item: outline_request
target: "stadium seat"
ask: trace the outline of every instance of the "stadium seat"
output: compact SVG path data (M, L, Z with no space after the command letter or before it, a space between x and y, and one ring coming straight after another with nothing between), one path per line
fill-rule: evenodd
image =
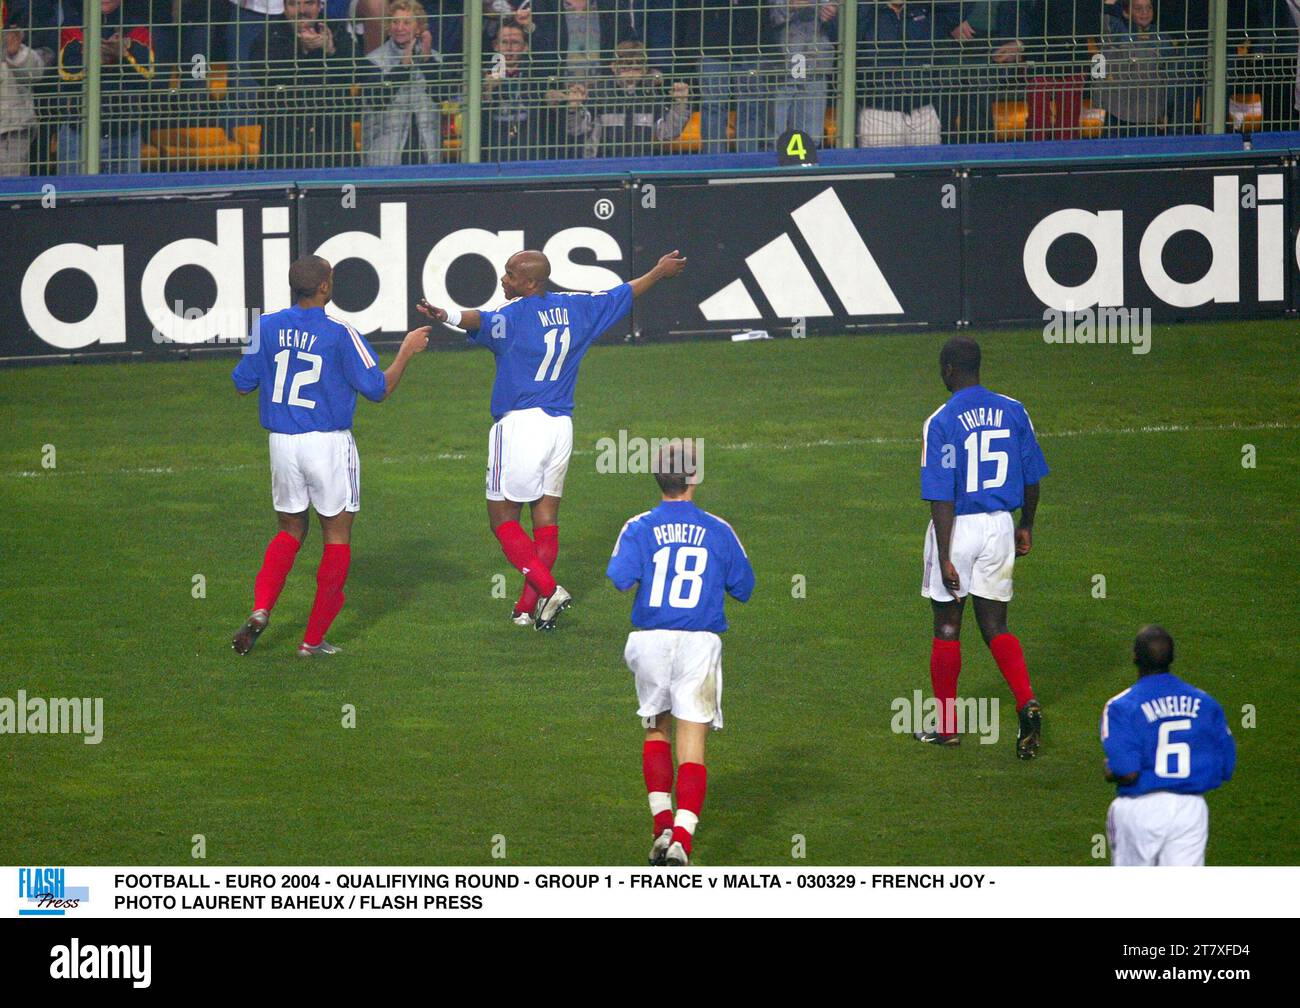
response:
M444 101L441 107L442 140L443 158L447 162L460 160L461 140L463 125L463 118L459 101Z
M143 143L141 147L141 167L143 172L156 172L161 170L160 159L160 152L158 147L150 143Z
M695 111L691 115L678 138L664 143L664 150L668 153L700 153L702 149L701 126L701 115L699 111ZM728 115L728 126L727 133L728 139L734 139L736 115L733 109Z
M156 129L152 131L150 142L162 153L159 162L164 169L179 170L199 170L238 167L245 157L243 145L228 138L224 130L219 127L186 127L182 128Z
M669 153L698 153L701 148L701 114L697 111L692 113L679 136L676 139L664 142L664 150Z
M992 103L993 132L995 141L1025 140L1029 114L1028 102L1024 101L1001 101Z
M228 88L228 68L226 63L213 63L207 79L207 87L214 97L223 97Z
M1262 97L1261 93L1239 93L1230 96L1228 106L1228 124L1234 132L1249 133L1260 128L1263 120Z
M1080 134L1083 138L1098 138L1103 135L1107 114L1105 109L1096 105L1085 99L1080 112L1079 122Z
M838 135L838 124L834 105L828 104L825 112L823 128L823 147L828 148L835 147Z
M262 128L260 124L233 126L231 133L233 141L241 146L245 160L251 166L256 164L260 155L260 147Z

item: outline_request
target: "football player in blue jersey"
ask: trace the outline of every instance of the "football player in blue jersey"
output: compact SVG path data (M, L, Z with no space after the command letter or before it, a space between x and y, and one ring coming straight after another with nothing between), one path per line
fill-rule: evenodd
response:
M687 261L677 250L663 256L647 274L609 290L590 293L548 291L550 263L542 252L527 249L509 257L500 283L508 302L496 311L448 311L421 300L417 310L437 321L468 331L470 341L491 351L497 360L491 403L494 424L489 433L486 490L489 524L509 562L524 575L525 585L511 616L516 624L551 630L560 612L571 604L571 594L556 582L552 572L559 550L558 510L571 453L574 394L580 361L595 339L629 312L633 301L660 281L680 274ZM520 523L524 503L530 506L533 534L531 539Z
M656 461L655 478L663 494L660 505L627 521L619 535L606 574L621 592L637 587L624 658L634 675L644 733L643 770L653 822L654 841L650 853L650 864L687 865L706 790L705 745L709 730L723 728L721 634L727 630L724 602L727 595L746 603L755 587L755 574L742 544L729 523L697 507L692 500L700 475L688 445L670 444ZM669 733L669 715L675 725L677 766L677 812L673 814L673 750Z
M1204 865L1209 816L1204 794L1231 779L1236 764L1236 747L1222 707L1213 697L1170 673L1175 645L1170 634L1158 625L1147 625L1136 635L1132 654L1140 676L1135 684L1107 702L1101 716L1100 735L1105 754L1104 777L1117 785L1117 794L1108 811L1107 830L1114 866L1195 866Z
M940 376L952 397L926 420L922 432L921 497L930 503L931 521L926 534L922 595L931 600L934 626L930 667L932 685L941 717L934 730L915 732L918 741L945 746L959 745L956 696L961 664L960 631L966 595L973 596L975 616L984 640L1013 693L1020 722L1015 751L1021 760L1037 756L1041 742L1042 709L1032 689L1020 641L1006 627L1015 558L1029 554L1041 479L1049 473L1026 410L1017 400L989 391L980 384L980 349L976 340L956 336L945 343L940 354ZM1019 509L1018 525L1011 517Z
M246 655L268 624L271 612L309 528L309 507L316 510L325 542L317 575L317 590L299 656L335 654L340 650L323 637L345 602L343 590L350 562L350 529L360 505L359 461L351 429L357 392L378 403L394 392L412 356L427 347L430 326L408 332L391 366L381 371L374 350L353 327L326 314L332 295L332 266L320 256L308 255L295 261L288 272L294 307L261 316L255 336L231 375L241 396L258 390L261 425L269 432L273 505L278 515L279 531L268 545L254 585L253 612L231 641L235 652Z

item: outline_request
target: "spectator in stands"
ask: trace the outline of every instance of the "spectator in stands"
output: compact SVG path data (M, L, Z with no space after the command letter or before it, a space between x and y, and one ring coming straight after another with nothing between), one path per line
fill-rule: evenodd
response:
M228 60L241 66L256 66L265 51L264 41L274 16L284 14L285 6L283 0L228 0L235 9L225 11L226 22L224 26L225 50Z
M154 60L149 27L144 24L132 24L124 16L121 0L100 0L102 17L101 70L101 134L99 138L101 170L105 172L136 172L140 170L141 139L140 100L154 75ZM58 160L60 173L75 174L81 172L81 116L85 72L84 31L80 26L68 27L65 23L59 55L59 74L66 103L63 120L58 129Z
M60 47L59 37L61 25L78 26L81 22L81 0L15 0L7 5L9 18L25 28L28 33L27 44L41 55L47 67L55 65Z
M432 50L440 54L444 63L449 63L451 55L463 52L463 38L464 0L439 0L436 10L428 18L427 28L432 35ZM368 54L387 42L387 18L388 0L330 0L349 5L348 21L353 31L364 40L359 51Z
M663 73L668 73L676 68L676 54L674 50L675 26L678 4L677 0L605 0L612 5L614 22L613 41L634 40L641 41L645 47L649 65Z
M495 35L484 78L482 96L481 154L484 161L521 160L545 156L550 139L556 134L547 101L545 80L535 74L530 57L528 33L515 19L507 18L501 22Z
M529 20L536 26L530 40L533 61L566 87L576 84L587 84L602 74L602 69L614 48L615 19L613 13L613 0L535 0Z
M3 26L3 37L0 49L0 176L19 176L28 174L31 140L37 119L31 88L46 66L42 55L25 44L23 30L16 18L0 8L0 22Z
M1136 136L1162 132L1167 120L1170 97L1165 60L1174 58L1173 46L1154 28L1154 0L1124 0L1121 15L1109 17L1102 38L1101 50L1105 60L1106 79L1093 88L1093 101L1107 110L1107 136Z
M362 145L365 164L372 166L401 164L409 142L414 146L411 159L415 162L437 163L441 147L441 102L452 92L441 54L435 49L424 8L415 0L392 0L388 9L388 41L365 57L374 68L367 76L365 95L368 109L362 120Z
M284 0L284 17L271 22L266 38L266 63L262 78L262 163L267 167L340 167L356 163L352 124L359 106L352 94L358 70L353 35L341 26L332 26L322 19L322 0Z
M778 137L788 130L800 130L810 136L819 147L822 143L830 77L834 69L837 44L839 3L835 0L766 0L768 11L767 37L774 47L778 66L774 68L774 99L772 132Z
M947 96L944 122L949 129L957 128L956 140L971 142L992 139L991 102L1021 94L1023 87L1017 65L1023 61L1026 46L1021 40L1022 18L1035 5L1029 0L965 0L960 3L939 3L935 5L935 16L938 26L939 52L942 60L965 67Z
M892 2L880 4L863 0L858 7L858 91L864 105L858 119L858 142L860 146L926 146L940 143L942 125L935 98L940 89L934 70L936 25L930 2Z
M763 0L689 0L689 6L680 12L678 58L698 57L702 147L705 152L718 153L726 150L729 112L734 103L736 113L735 149L740 152L759 151L770 137L770 111L764 102L759 44L759 27Z
M229 63L225 48L225 23L231 16L230 0L152 0L151 27L157 72L154 79L154 89L171 89L173 73L177 75L180 88L206 91L211 79L211 71L213 63Z
M596 80L588 92L579 87L576 107L572 108L569 116L570 132L583 137L583 157L643 157L661 153L661 145L680 136L690 116L689 84L677 81L665 89L663 74L649 67L645 47L639 41L626 40L619 43L607 73Z

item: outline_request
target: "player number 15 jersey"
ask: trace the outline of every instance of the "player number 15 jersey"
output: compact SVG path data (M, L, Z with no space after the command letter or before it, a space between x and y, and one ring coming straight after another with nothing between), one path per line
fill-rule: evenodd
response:
M956 515L1018 510L1024 503L1024 487L1037 484L1049 471L1025 409L1019 402L976 385L959 390L924 423L921 469L921 496L926 501L953 501Z

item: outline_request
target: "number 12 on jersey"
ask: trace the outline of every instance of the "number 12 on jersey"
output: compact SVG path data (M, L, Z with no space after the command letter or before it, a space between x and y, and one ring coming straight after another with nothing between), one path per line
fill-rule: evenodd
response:
M299 394L319 380L323 359L320 355L298 350L298 359L306 362L310 365L308 369L298 372L291 383L288 401L288 405L311 409L317 406L314 400L304 398ZM276 367L272 401L279 404L284 402L284 388L288 372L291 355L294 351L285 349L274 356Z

